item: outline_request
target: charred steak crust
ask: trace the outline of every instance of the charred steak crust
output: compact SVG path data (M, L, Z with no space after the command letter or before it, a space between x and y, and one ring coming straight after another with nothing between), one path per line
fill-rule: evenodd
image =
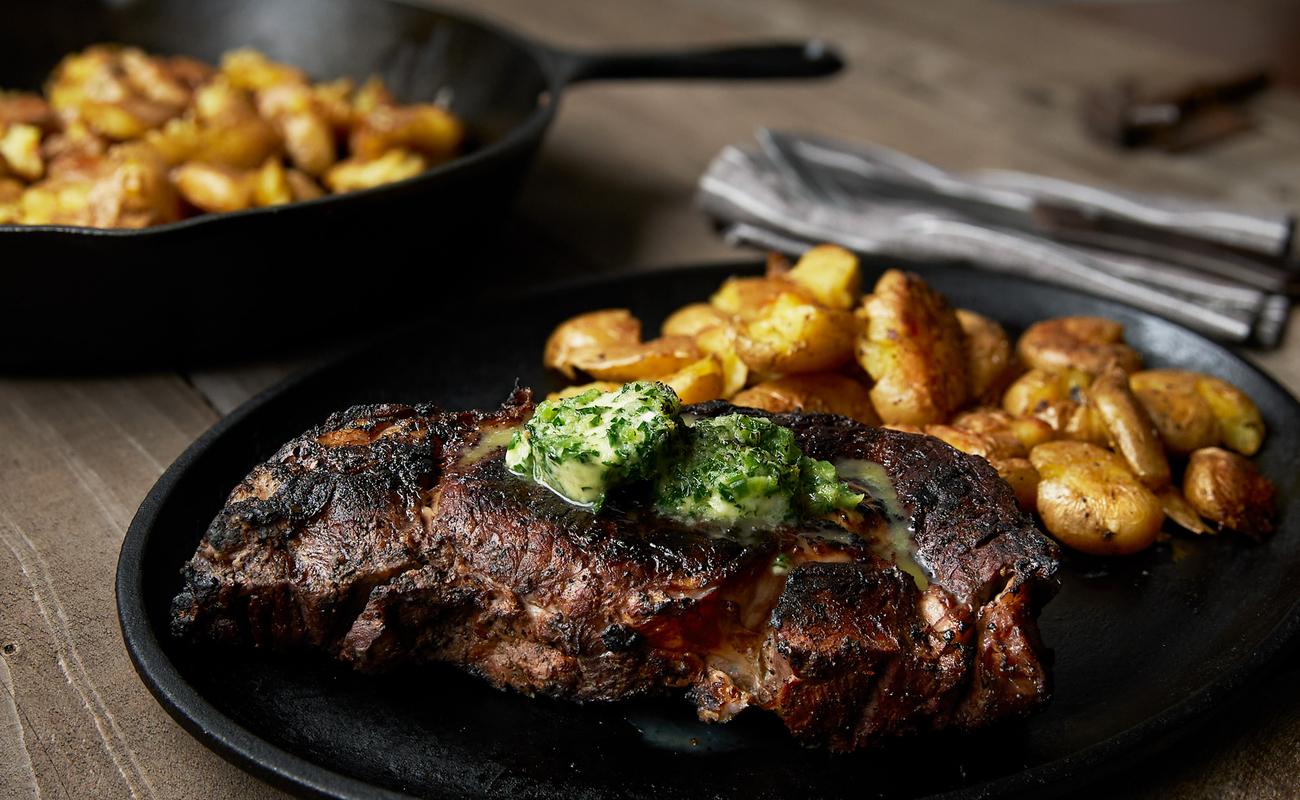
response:
M441 660L460 665L500 687L581 700L608 700L684 688L704 719L725 720L749 705L774 711L802 741L850 750L899 733L954 727L968 729L1034 710L1049 697L1048 654L1037 636L1036 613L1055 591L1056 549L1018 508L1011 491L982 459L959 453L936 439L869 427L832 415L773 415L714 402L687 409L704 416L735 412L765 416L792 429L803 451L817 459L865 459L883 465L913 522L918 558L934 578L925 589L862 540L791 528L743 542L694 529L615 503L598 517L506 472L502 458L506 435L532 413L531 394L521 389L496 411L452 413L429 406L380 405L351 408L284 446L236 487L183 571L183 587L172 603L172 633L191 640L319 650L366 672ZM789 560L788 570L772 568L778 551Z

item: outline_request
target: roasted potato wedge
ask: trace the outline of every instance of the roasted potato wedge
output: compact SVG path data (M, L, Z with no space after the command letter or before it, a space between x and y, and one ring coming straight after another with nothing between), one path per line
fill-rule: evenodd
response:
M1254 463L1239 454L1215 447L1199 449L1190 455L1183 482L1183 493L1193 509L1221 529L1231 530L1256 538L1264 536L1272 531L1276 502L1276 492L1272 483L1260 474Z
M788 280L804 288L816 302L828 308L844 310L850 310L857 304L862 293L861 276L857 257L851 252L837 245L824 244L814 247L804 253L786 276Z
M785 293L763 307L760 313L750 318L740 327L736 341L736 351L752 373L762 376L828 371L843 365L852 359L858 325L852 313L818 306L793 293Z
M968 391L964 337L956 316L946 300L916 275L890 269L880 279L858 313L867 321L857 340L856 352L859 363L875 382L870 394L875 408L885 422L923 425L944 421L966 402Z
M1096 375L1112 362L1128 373L1141 369L1141 359L1137 352L1123 342L1124 327L1118 322L1096 317L1076 316L1051 319L1034 323L1022 335L1017 345L1017 352L1027 366L1052 371L1070 368Z
M735 395L730 401L736 405L763 409L774 413L798 411L839 414L869 425L878 425L880 420L871 404L869 391L865 385L847 376L836 373L811 373L784 377L762 382Z
M1197 383L1197 389L1202 398L1206 401L1218 423L1220 440L1230 448L1244 455L1253 455L1258 451L1263 441L1265 430L1261 415L1252 400L1244 393L1228 382L1211 376L1201 375Z
M1130 387L1148 412L1166 447L1175 454L1186 454L1198 449L1216 445L1220 442L1219 424L1209 404L1199 392L1197 385L1200 376L1196 373L1178 370L1145 370L1131 375L1129 379Z
M641 340L641 322L626 309L605 309L581 314L564 321L552 332L545 345L543 359L544 367L557 370L572 380L576 377L572 357L574 352L597 346L638 344Z
M1083 442L1055 441L1036 446L1031 452L1030 461L1039 473L1036 504L1040 516L1049 532L1066 546L1095 555L1122 555L1141 551L1154 543L1163 523L1164 513L1160 499L1132 473L1122 457L1101 447Z
M1087 389L1089 404L1101 419L1111 446L1124 457L1133 473L1146 485L1154 491L1159 491L1170 484L1170 466L1157 430L1145 408L1129 387L1128 375L1116 365L1112 364L1104 369Z
M955 313L964 335L964 348L970 397L980 403L996 403L1014 376L1015 360L1010 340L1000 324L975 312L958 308Z
M683 404L694 404L722 398L725 385L723 370L717 359L712 356L707 356L660 379L673 389Z

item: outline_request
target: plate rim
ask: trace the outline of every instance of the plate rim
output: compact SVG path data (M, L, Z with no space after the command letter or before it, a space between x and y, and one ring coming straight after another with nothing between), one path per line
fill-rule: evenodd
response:
M251 774L300 796L357 800L375 798L398 800L414 797L335 771L268 742L213 705L181 675L162 647L144 604L143 561L159 511L190 466L234 427L285 392L319 377L332 367L376 345L371 338L352 347L323 356L253 396L208 428L169 465L146 495L124 535L115 575L115 594L120 632L134 669L153 697L181 727L223 758ZM1277 666L1277 656L1300 637L1300 597L1255 649L1225 672L1158 713L1106 739L1059 758L983 782L929 795L926 800L975 800L1052 786L1090 770L1094 778L1127 765L1141 755L1143 748L1208 714L1252 679ZM589 275L553 282L510 299L510 306L564 292L632 281L701 273L751 274L762 268L762 261L734 259L645 270ZM1132 313L1194 336L1221 356L1239 362L1290 401L1300 421L1300 401L1289 389L1243 356L1189 328L1126 303L1035 280L990 273L986 277L1019 284L1028 284ZM970 270L940 262L906 262L907 269L956 273ZM426 320L409 327L429 326Z

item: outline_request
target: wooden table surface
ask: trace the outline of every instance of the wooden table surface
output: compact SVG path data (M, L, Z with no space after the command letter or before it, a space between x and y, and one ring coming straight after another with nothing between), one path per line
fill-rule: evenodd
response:
M1191 156L1119 155L1086 140L1073 110L1081 87L1127 74L1178 79L1225 66L1137 35L1097 26L1052 8L1012 2L891 3L854 0L662 0L595 4L581 0L460 0L455 4L559 44L587 47L721 42L752 37L824 36L838 42L852 67L837 80L815 83L590 85L569 93L510 229L512 252L537 260L531 281L575 271L631 269L732 257L692 207L693 182L720 146L747 140L758 126L797 128L890 145L949 167L995 166L1250 203L1300 204L1300 98L1276 90L1257 103L1258 131ZM272 797L278 794L206 750L164 714L136 677L122 645L115 616L113 578L120 541L138 504L165 467L221 415L297 366L294 358L214 369L73 378L0 378L0 796L7 798ZM1187 743L1091 790L1120 796L1282 798L1300 794L1300 673L1294 667L1262 683ZM1247 355L1293 390L1300 393L1300 337L1294 323L1284 347Z

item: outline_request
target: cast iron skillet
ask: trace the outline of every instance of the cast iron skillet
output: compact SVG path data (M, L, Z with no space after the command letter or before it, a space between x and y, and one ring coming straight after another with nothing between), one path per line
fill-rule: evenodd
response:
M117 596L124 639L143 681L175 719L210 747L254 774L306 795L351 798L396 796L610 798L961 797L1073 787L1158 739L1177 733L1269 664L1300 626L1300 406L1285 390L1227 350L1185 329L1127 306L1005 277L936 267L922 273L954 302L1000 319L1014 330L1036 319L1065 314L1096 314L1119 319L1150 364L1213 372L1243 388L1260 406L1270 434L1257 462L1278 484L1282 504L1280 531L1262 546L1229 536L1176 540L1129 559L1069 558L1063 567L1063 589L1041 617L1043 637L1056 652L1056 698L1043 714L974 735L931 738L844 757L797 747L771 715L749 711L725 726L695 722L691 706L677 699L585 706L500 692L453 668L430 668L383 678L354 675L321 659L178 645L168 634L168 603L180 586L179 571L231 487L286 440L350 403L432 400L448 408L490 407L503 400L517 379L544 392L557 386L539 366L541 342L557 321L583 310L628 305L653 331L668 311L707 295L728 273L759 270L756 265L735 265L615 279L557 291L522 306L493 311L491 324L431 323L266 392L216 425L172 464L145 500L125 538L118 567Z
M460 246L480 239L502 220L568 85L604 79L801 78L832 74L842 66L837 54L819 43L766 45L717 50L619 54L567 52L524 39L487 23L418 5L381 0L45 0L8 6L0 30L0 88L37 89L61 56L94 42L115 41L215 61L227 49L249 45L306 70L317 79L381 73L403 101L449 99L451 109L467 123L473 145L465 156L406 181L375 189L269 209L200 217L138 231L0 225L0 257L6 289L0 295L0 367L68 362L84 365L138 351L153 357L210 340L217 350L240 349L322 327L320 317L363 316L398 285L427 305L447 287Z

